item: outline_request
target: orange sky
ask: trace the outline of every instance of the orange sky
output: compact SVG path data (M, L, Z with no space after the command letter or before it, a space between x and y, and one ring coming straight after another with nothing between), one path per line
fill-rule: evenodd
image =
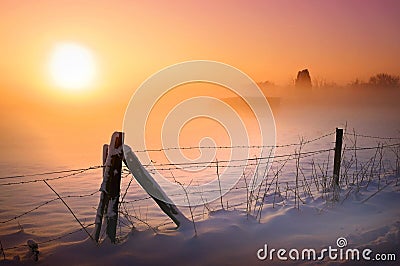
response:
M80 134L90 149L96 149L100 140L108 139L112 130L121 128L124 111L130 96L143 80L163 67L187 60L200 59L216 60L235 66L257 81L269 80L283 86L289 84L299 69L309 68L313 77L345 84L358 77L364 80L377 72L400 73L399 1L350 1L300 1L292 0L270 1L156 1L15 1L2 0L0 4L0 77L2 133L0 144L1 149L30 145L34 149L43 145L57 146L59 137L71 139L71 135ZM91 49L98 65L98 77L93 85L85 91L72 93L61 90L51 82L47 67L51 51L58 42L73 41ZM8 157L3 153L1 159ZM95 133L96 139L90 138Z

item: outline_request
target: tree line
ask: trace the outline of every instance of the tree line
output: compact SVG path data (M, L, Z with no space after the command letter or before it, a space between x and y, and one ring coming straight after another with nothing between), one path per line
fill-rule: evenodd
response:
M391 75L386 73L380 73L370 77L368 82L364 82L357 79L350 84L351 86L358 87L372 87L387 88L391 88L400 87L400 77L395 75Z

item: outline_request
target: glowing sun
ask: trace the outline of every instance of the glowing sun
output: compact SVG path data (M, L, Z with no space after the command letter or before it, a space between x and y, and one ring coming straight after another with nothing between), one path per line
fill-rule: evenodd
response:
M73 43L63 43L56 46L52 54L50 61L50 72L55 84L62 88L72 90L79 90L87 87L93 84L96 70L95 62L91 51L83 46Z

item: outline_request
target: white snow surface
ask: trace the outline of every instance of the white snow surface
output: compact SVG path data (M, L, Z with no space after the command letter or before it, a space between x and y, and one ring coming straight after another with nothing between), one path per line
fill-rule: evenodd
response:
M389 186L365 202L360 202L371 195L376 188L376 184L371 184L368 189L362 189L358 192L351 192L343 203L327 204L320 197L296 208L292 206L279 205L273 208L268 204L263 212L261 222L256 221L253 216L248 216L245 212L237 210L220 210L209 212L204 220L196 222L197 234L196 237L192 226L176 230L172 225L163 228L155 232L149 229L132 231L119 244L112 244L106 240L98 246L82 233L69 237L61 243L43 247L39 246L39 265L121 265L126 264L149 265L261 265L267 262L258 260L255 253L266 244L272 248L298 249L309 248L320 250L330 245L336 248L336 238L343 237L347 238L349 248L370 248L373 252L394 253L399 259L400 233L400 210L397 205L400 199L399 187ZM36 237L22 231L1 238L8 241L21 238ZM29 257L17 262L8 257L10 261L2 261L6 265L32 263ZM324 263L330 264L351 263L346 261L330 261L325 258ZM306 261L288 261L280 263L302 264L313 263ZM267 261L271 264L280 262L276 259L272 261ZM342 191L341 198L349 192ZM384 264L395 265L392 261Z
M122 214L119 219L124 222L117 230L118 244L112 244L106 238L98 245L89 238L65 207L43 182L0 186L0 239L6 259L0 251L0 265L191 265L232 265L317 264L329 265L366 263L345 260L303 261L279 261L275 256L273 261L259 261L256 252L267 244L270 249L313 248L318 251L329 246L336 247L336 240L343 236L348 242L347 248L371 249L375 253L395 253L397 261L386 262L381 265L398 265L400 241L400 178L398 173L384 169L387 174L367 173L371 180L358 180L359 187L350 179L347 185L342 184L339 201L332 201L332 195L312 187L312 197L301 188L299 192L302 201L297 209L293 191L284 192L285 182L294 182L295 162L289 162L280 178L280 190L276 192L274 184L270 178L271 187L263 201L261 216L255 217L262 201L253 202L253 210L246 212L246 189L234 189L223 197L224 210L218 200L207 206L193 207L197 237L192 224L176 229L171 221L158 207L145 193L133 179L124 200L129 213L141 219L131 218L134 229ZM298 142L299 136L311 139L333 131L335 127L348 125L348 133L353 127L360 133L376 136L399 137L400 128L399 105L394 103L397 97L391 97L391 104L374 102L375 98L357 106L358 100L352 102L349 95L343 104L316 101L312 104L295 108L297 98L283 102L276 113L278 144ZM89 225L94 222L100 194L98 190L102 180L102 168L65 178L47 181L61 195L83 224L92 232L94 227ZM55 167L39 167L33 163L31 168L24 167L21 171L21 163L2 165L1 176L29 173L44 172ZM311 143L305 150L317 150L333 146L334 134L315 143ZM29 239L38 243L39 261L33 262L26 244ZM365 166L376 150L359 151L358 160ZM313 158L322 164L329 162L329 176L332 171L333 152L329 157L325 154ZM356 146L376 146L379 140L359 138ZM387 150L383 159L386 165L394 164L396 157ZM125 193L131 177L123 172L121 195ZM38 179L38 177L28 177L24 179L1 180L0 184ZM310 157L302 160L308 178ZM70 169L77 165L62 165L54 170ZM180 207L181 211L190 219L190 209ZM282 149L275 154L284 154L294 151ZM350 163L351 157L344 157L343 164ZM61 175L52 175L45 178L57 177ZM380 263L372 260L371 265ZM374 170L378 170L377 160ZM34 210L39 205L44 205Z

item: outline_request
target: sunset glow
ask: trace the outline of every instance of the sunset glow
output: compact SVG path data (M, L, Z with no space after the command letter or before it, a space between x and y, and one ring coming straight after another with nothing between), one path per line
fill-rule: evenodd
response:
M345 86L357 79L367 82L370 77L381 72L398 75L400 71L400 64L398 24L399 2L391 0L351 1L295 1L291 0L271 1L174 1L163 2L155 1L57 1L43 0L40 5L35 1L6 1L0 2L0 59L0 78L3 143L5 149L15 152L14 144L23 140L40 147L43 140L51 148L71 151L77 137L91 147L96 155L98 142L109 138L110 132L120 128L126 107L132 94L149 76L170 65L191 60L211 60L225 63L241 70L257 82L269 81L278 87L268 91L278 97L282 94L294 95L283 89L292 85L298 71L307 68L310 72L312 82L318 81ZM44 150L28 148L31 153Z
M79 90L91 85L95 75L95 69L96 67L91 52L87 49L77 44L69 43L63 43L56 47L53 53L50 64L50 69L51 75L55 83L62 88L70 90Z

